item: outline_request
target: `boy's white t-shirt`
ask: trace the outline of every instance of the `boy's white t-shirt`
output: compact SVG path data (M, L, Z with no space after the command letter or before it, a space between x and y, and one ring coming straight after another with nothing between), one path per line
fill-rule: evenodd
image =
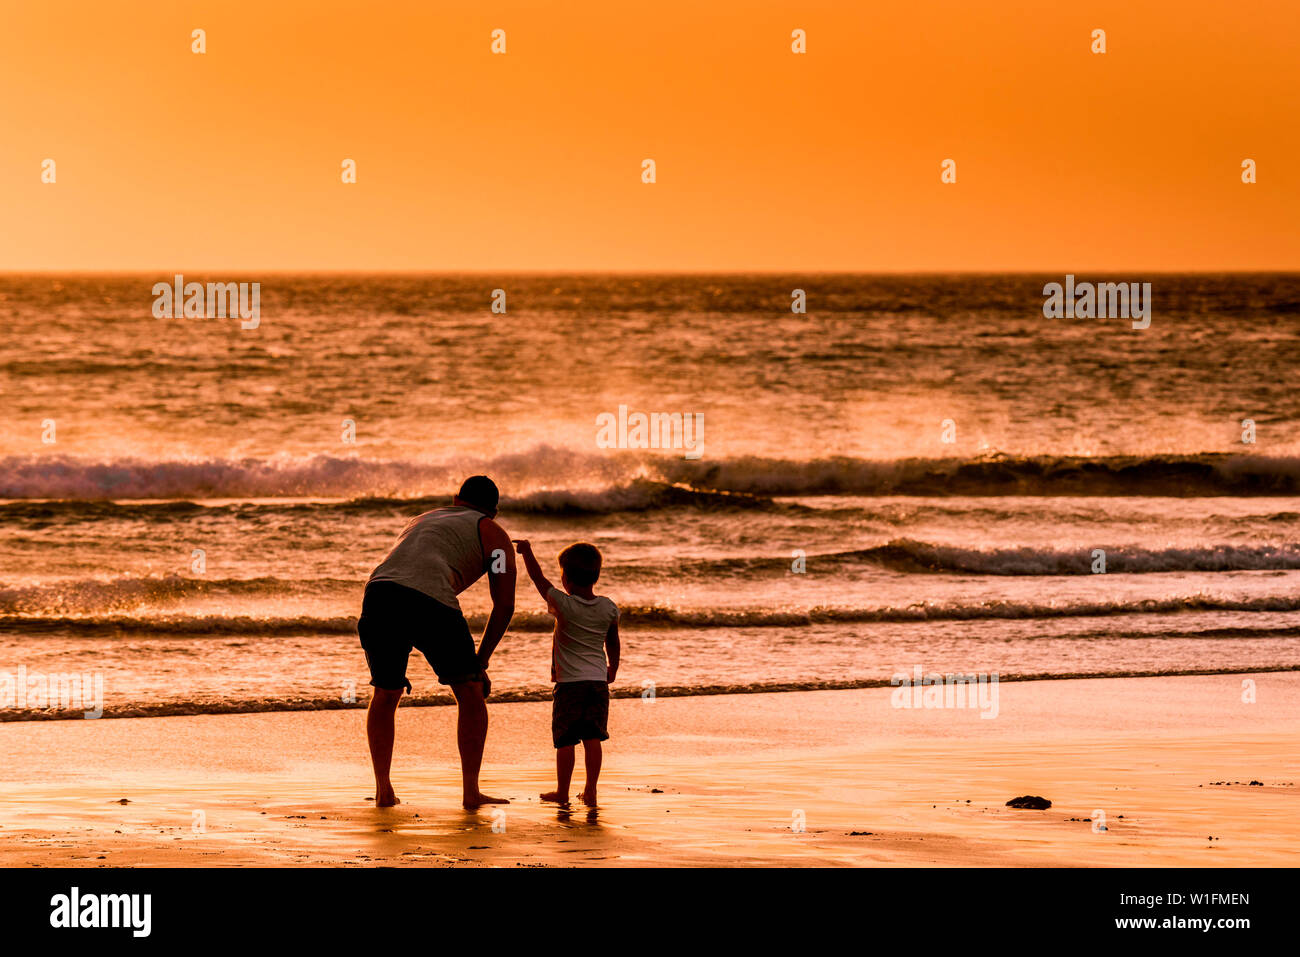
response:
M582 681L606 681L608 676L605 642L610 626L619 619L618 607L608 597L596 596L590 600L571 595L554 585L547 594L548 609L557 619L555 638L555 680L559 683Z

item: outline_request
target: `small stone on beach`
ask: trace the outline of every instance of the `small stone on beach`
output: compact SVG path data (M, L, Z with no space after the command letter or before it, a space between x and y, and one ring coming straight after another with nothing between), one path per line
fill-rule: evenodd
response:
M1032 795L1027 795L1010 799L1005 806L1022 809L1046 809L1052 807L1052 802L1040 796Z

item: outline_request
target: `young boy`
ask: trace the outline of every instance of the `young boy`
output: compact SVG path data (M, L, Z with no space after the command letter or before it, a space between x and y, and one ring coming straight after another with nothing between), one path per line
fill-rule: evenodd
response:
M602 761L602 741L608 739L609 684L615 680L620 658L617 606L607 597L594 595L592 588L599 576L603 559L596 546L578 542L564 549L558 557L562 572L563 591L552 584L543 573L527 540L514 540L529 575L556 620L552 659L552 679L554 683L552 733L557 755L558 790L541 794L543 800L567 804L575 757L575 744L583 742L587 782L579 800L593 808L597 802L597 783Z

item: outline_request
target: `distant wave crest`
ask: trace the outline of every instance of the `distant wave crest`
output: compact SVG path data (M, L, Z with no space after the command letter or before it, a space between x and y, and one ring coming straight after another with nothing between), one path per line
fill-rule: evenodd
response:
M835 560L858 559L909 572L960 572L984 575L1019 576L1093 575L1093 548L1047 549L1031 547L981 550L902 539L873 548L828 556ZM1103 547L1106 572L1128 574L1186 571L1285 570L1300 569L1300 544L1276 545L1210 545L1151 549L1132 546Z
M1014 619L1049 619L1217 611L1252 612L1300 612L1300 596L1267 596L1252 598L1232 598L1200 594L1159 599L1046 603L998 600L970 603L916 603L908 606L783 608L685 609L654 605L622 607L621 622L643 629L679 629L800 627L818 624L874 623ZM0 628L17 633L66 632L89 635L140 634L203 636L246 635L275 636L355 633L355 617L162 614L7 614L0 614ZM554 620L543 612L516 613L509 628L521 632L548 632L554 628ZM482 629L487 618L480 613L467 616L472 629Z
M844 457L796 460L749 457L696 461L626 452L600 456L540 445L529 450L490 458L431 463L323 455L174 461L118 460L97 463L71 457L13 456L0 458L0 498L87 501L282 498L349 498L379 504L430 497L442 502L464 475L481 471L496 477L504 492L504 509L547 512L610 511L691 505L760 504L772 496L829 495L833 494L958 496L1045 495L1092 496L1290 495L1300 492L1300 458L1226 454L1082 457L993 455L976 458L873 460ZM701 500L698 495L740 497Z
M778 460L762 458L738 458L715 462L672 461L661 464L664 478L693 485L767 496L847 494L865 495L1072 496L1112 496L1289 495L1300 491L1300 458L1209 453L1190 455L1122 456L1020 456L992 455L975 458L873 460L839 457L810 460Z
M360 599L364 582L342 579L287 580L269 576L246 579L217 579L184 577L179 575L123 576L112 579L69 579L44 584L0 588L0 614L63 614L80 617L87 612L122 610L204 597L253 598L260 596L307 596L334 593L351 588Z

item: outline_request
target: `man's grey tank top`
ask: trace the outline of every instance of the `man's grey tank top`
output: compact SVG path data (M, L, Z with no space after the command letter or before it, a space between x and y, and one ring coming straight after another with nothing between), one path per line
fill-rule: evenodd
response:
M479 579L486 569L479 533L479 521L485 517L483 513L467 507L453 506L429 511L413 519L402 532L396 544L382 563L372 573L368 581L392 581L419 591L450 607L459 609L458 594Z

